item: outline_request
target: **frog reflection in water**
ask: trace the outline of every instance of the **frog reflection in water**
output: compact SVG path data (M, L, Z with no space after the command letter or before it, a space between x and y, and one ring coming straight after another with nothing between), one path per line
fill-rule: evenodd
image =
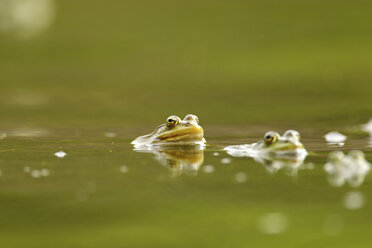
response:
M167 167L172 177L178 176L183 173L194 175L196 175L204 160L204 148L180 147L168 147L158 146L150 150L136 150L134 151L142 152L151 153L155 155L155 159L161 164Z
M297 176L299 170L310 170L314 168L313 164L309 163L304 163L305 158L306 158L305 154L297 156L290 157L290 156L279 158L275 158L268 156L257 156L253 157L254 160L264 165L265 169L270 173L273 174L280 170L284 170L285 173L289 176Z
M171 116L167 118L166 123L161 125L157 128L152 133L147 135L141 136L132 141L132 144L137 148L144 146L161 145L205 145L204 133L203 128L199 124L199 120L197 116L188 113L182 121L178 116Z
M307 155L307 153L303 145L300 141L300 133L294 130L288 130L281 136L276 132L270 131L265 134L263 140L252 144L236 145L228 146L224 148L229 155L236 157L252 157L256 161L264 165L267 170L271 173L274 173L282 168L286 170L287 174L292 176L296 175L298 169L311 169L311 166L305 165L303 163Z
M205 142L203 128L199 125L199 121L197 116L188 113L182 121L178 116L171 116L167 118L166 123L161 125L150 134L138 137L132 143L134 146L134 151L141 152L151 153L155 155L155 159L168 168L172 176L177 176L184 172L194 174L196 174L204 160L204 151L203 153Z
M325 165L324 168L328 175L328 180L331 185L336 187L340 187L347 183L353 187L357 187L361 185L364 181L364 179L370 170L370 163L366 160L363 152L358 150L353 150L346 155L340 151L334 151L330 153L328 157L328 161Z

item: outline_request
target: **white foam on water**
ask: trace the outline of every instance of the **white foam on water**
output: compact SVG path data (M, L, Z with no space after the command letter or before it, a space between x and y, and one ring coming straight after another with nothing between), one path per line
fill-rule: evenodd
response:
M343 146L344 144L344 142L347 138L348 137L336 131L335 131L327 133L325 136L324 136L327 142L331 143L335 143L340 146Z
M63 151L59 151L53 154L55 155L55 156L59 158L64 158L67 154Z

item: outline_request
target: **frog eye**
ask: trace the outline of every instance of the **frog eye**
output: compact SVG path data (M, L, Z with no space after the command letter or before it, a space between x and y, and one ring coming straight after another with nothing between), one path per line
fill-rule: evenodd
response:
M283 135L283 137L288 138L294 138L298 140L299 142L300 140L300 135L298 131L292 130L287 130Z
M199 124L199 120L197 116L192 114L189 114L185 116L184 120L187 121L194 121L198 124Z
M171 116L167 118L166 122L166 126L169 128L171 128L177 125L178 124L180 119L178 118L180 117L175 116Z
M264 137L264 142L268 145L270 145L276 142L277 142L278 138L278 134L275 132L269 131L271 132L267 132Z

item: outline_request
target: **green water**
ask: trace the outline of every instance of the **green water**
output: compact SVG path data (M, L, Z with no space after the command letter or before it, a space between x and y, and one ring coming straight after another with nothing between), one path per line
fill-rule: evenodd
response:
M370 68L372 62L371 3L367 1L186 1L91 1L55 1L55 19L48 29L33 37L21 38L11 32L0 34L0 135L5 132L8 136L0 140L0 227L1 247L327 247L370 247L372 242L370 237L371 175L367 175L362 185L356 188L348 186L334 187L328 181L324 166L329 151L359 149L365 152L367 160L372 161L372 153L369 135L358 131L358 127L372 117L372 76ZM134 152L130 143L133 138L150 132L172 114L183 116L189 113L198 115L209 145L202 154L203 160L198 172L176 173L160 163L153 154ZM217 150L226 145L256 142L269 130L281 131L295 129L301 132L304 145L310 153L304 162L310 165L291 174L284 169L271 174L266 167L250 158L236 158ZM325 143L324 134L337 129L349 137L344 147L331 147ZM353 210L346 208L344 200L350 192L359 192L364 198L363 207ZM265 220L278 220L280 233L271 234L265 228ZM49 175L35 178L35 171L48 168ZM61 150L68 154L63 158L54 157L54 153ZM236 175L245 175L246 180L238 184ZM221 163L222 158L231 158L231 163Z

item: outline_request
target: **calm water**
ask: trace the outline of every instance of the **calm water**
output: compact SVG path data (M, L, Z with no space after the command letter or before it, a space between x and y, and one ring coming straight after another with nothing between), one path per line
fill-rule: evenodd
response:
M362 186L352 187L346 183L339 187L331 186L324 168L329 150L363 149L366 153L366 158L372 162L372 154L367 134L350 134L344 147L330 147L324 140L322 130L303 129L303 142L310 153L302 166L287 162L284 167L273 168L273 163L261 164L250 158L234 158L219 149L224 145L255 142L262 137L262 130L272 128L263 126L259 128L247 126L243 128L224 127L230 137L221 137L221 127L210 127L208 142L213 146L208 146L205 151L168 152L161 155L135 152L129 144L131 137L126 137L121 130L71 131L70 135L60 135L67 130L49 129L8 130L9 136L1 140L0 181L1 187L1 224L2 242L8 247L30 247L48 247L52 242L57 247L61 246L79 247L83 246L96 247L108 246L141 247L187 247L201 245L212 247L270 245L274 243L279 247L310 247L315 245L325 247L368 247L371 241L369 235L372 225L370 221L372 214L370 210L372 176L367 175ZM67 153L64 158L57 158L54 153L61 150ZM180 168L180 162L199 166Z

